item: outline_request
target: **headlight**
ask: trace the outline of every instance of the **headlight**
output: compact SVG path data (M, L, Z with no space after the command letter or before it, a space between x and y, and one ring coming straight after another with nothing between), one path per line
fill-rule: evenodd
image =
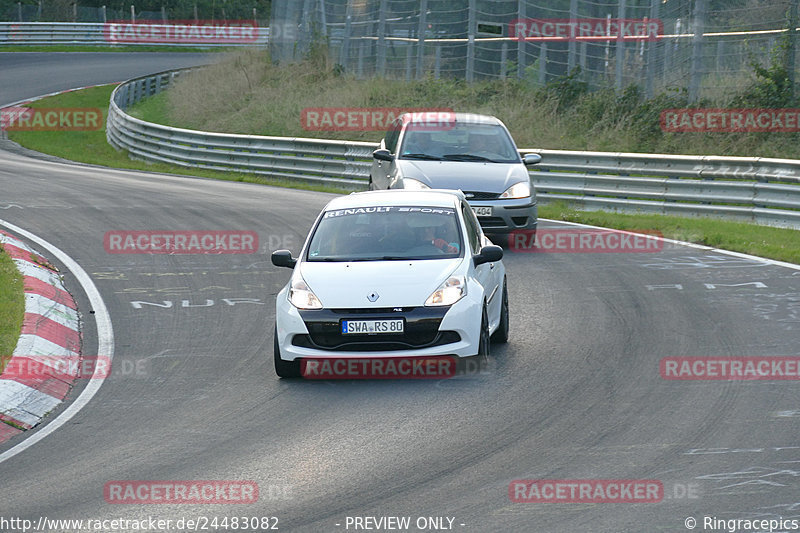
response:
M320 301L302 278L297 278L292 280L288 295L289 302L299 309L322 309L323 307Z
M466 295L466 285L464 276L452 276L440 285L438 289L431 294L425 302L425 306L446 306L454 304Z
M423 190L430 189L430 187L424 183L418 180L410 178L403 178L403 188L407 190Z
M531 196L530 182L525 181L514 184L501 194L499 198L504 199L509 199L526 198Z

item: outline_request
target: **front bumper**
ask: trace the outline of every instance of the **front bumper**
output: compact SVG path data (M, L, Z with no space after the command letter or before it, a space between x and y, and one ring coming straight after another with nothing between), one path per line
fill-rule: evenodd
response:
M537 204L529 198L513 200L468 200L471 207L492 207L492 216L477 216L478 220L485 234L507 234L517 230L535 230L537 226L538 213Z
M423 307L404 308L396 312L394 308L298 310L286 300L286 288L277 295L276 310L276 325L281 358L288 361L305 358L368 358L423 357L450 355L465 357L474 356L478 350L482 305L478 291L468 291L467 295L449 308ZM341 320L380 319L392 319L403 318L405 322L405 334L341 335Z

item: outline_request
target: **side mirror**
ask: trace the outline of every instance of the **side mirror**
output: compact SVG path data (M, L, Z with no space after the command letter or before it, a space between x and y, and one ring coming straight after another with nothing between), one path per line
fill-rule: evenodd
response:
M273 265L280 267L294 268L297 262L297 259L293 258L291 252L288 250L276 250L271 255L271 261Z
M495 245L488 245L483 247L482 246L480 253L473 256L473 262L475 266L478 266L485 263L500 261L503 256L503 251L502 247Z
M541 155L537 154L525 154L523 157L523 161L524 165L528 166L533 165L539 163L542 159Z
M382 161L386 161L390 162L394 159L390 151L386 149L378 149L373 152L373 158Z

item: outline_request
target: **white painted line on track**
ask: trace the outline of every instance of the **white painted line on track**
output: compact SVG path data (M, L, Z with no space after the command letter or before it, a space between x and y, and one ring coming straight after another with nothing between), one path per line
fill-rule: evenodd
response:
M106 306L97 288L90 277L80 265L68 255L57 247L32 233L6 221L0 219L0 225L18 235L26 238L45 249L63 264L67 270L72 273L80 284L87 296L94 315L97 328L98 344L98 353L106 356L111 364L114 352L114 338L111 320ZM29 448L60 428L76 415L92 399L104 382L105 369L98 365L91 379L79 396L55 418L20 443L0 454L0 463L4 462Z
M796 270L800 270L800 265L751 255L743 253L715 248L703 245L665 238L648 234L646 237L660 240L666 243L674 244L702 250L760 262L792 269ZM552 222L596 229L605 230L634 235L641 235L643 234L630 231L591 225L580 223L563 221L551 219L539 218L540 221Z

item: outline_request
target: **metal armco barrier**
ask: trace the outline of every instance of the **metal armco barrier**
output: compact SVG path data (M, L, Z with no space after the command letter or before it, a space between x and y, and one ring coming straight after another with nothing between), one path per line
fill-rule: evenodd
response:
M15 22L0 22L0 52L4 45L84 45L135 46L139 45L156 46L209 47L266 46L268 42L269 28L265 27L258 28L258 35L255 41L239 43L226 43L209 41L200 43L182 42L155 42L151 40L139 43L133 42L124 42L114 43L109 41L104 32L105 23L63 23Z
M211 133L170 127L146 122L127 115L124 111L127 107L166 88L179 72L165 72L128 81L115 89L110 100L106 131L108 142L117 148L127 150L132 157L148 161L158 161L184 166L267 175L271 177L360 190L366 189L372 160L371 154L378 146L374 143Z
M759 158L592 152L523 149L522 153L534 152L542 155L542 161L530 171L540 201L565 200L583 209L688 216L714 216L755 223L800 229L800 161ZM183 166L268 175L272 177L363 190L367 188L375 143L212 133L175 128L146 122L127 115L124 111L130 105L165 88L180 73L167 72L131 80L119 86L112 94L107 121L108 142L138 159L171 163Z

